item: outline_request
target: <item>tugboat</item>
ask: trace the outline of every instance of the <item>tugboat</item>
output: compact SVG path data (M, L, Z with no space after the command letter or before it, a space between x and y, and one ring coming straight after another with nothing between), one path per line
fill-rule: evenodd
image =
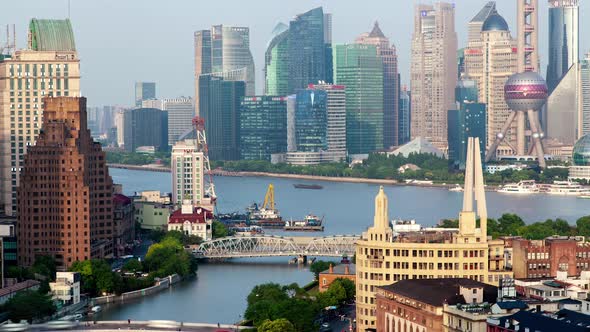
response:
M314 189L316 190L323 189L323 186L316 184L293 184L294 187L298 189Z
M280 228L284 226L284 222L283 222L279 212L275 207L274 194L274 186L270 184L267 191L262 207L260 207L255 203L250 206L247 211L248 216L250 225L252 225L269 228Z
M284 230L289 231L324 231L324 227L322 224L324 218L320 219L316 216L311 214L306 215L304 220L291 220L285 222Z

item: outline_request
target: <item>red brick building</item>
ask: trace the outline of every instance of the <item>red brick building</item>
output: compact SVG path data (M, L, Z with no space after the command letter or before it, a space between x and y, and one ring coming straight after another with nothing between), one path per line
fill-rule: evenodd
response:
M581 272L589 269L590 259L590 245L573 238L563 237L550 237L543 240L512 239L512 266L515 278L524 278L557 277L557 271L567 271L568 276L579 276Z
M50 255L56 259L58 270L65 270L76 260L84 260L112 255L113 245L113 198L112 181L106 165L105 155L99 143L94 142L87 127L86 99L74 97L52 97L44 99L43 125L35 145L28 147L20 177L20 185L17 190L18 204L18 218L17 229L19 266L30 266L34 263L35 257L41 255Z
M319 275L319 288L320 292L326 291L333 282L339 278L352 280L351 281L356 284L356 268L355 264L342 264L334 266L331 263L328 270L322 271Z

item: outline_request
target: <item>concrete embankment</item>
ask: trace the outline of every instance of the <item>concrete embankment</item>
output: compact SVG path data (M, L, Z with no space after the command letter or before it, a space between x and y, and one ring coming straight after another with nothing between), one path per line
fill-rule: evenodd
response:
M174 274L156 281L155 285L150 287L117 295L111 295L93 298L90 301L90 306L92 306L109 303L120 302L148 296L161 291L168 288L182 280L181 276Z

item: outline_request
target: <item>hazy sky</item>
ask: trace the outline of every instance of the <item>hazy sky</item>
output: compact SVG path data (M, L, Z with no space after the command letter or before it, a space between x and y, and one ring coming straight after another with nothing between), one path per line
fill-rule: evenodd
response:
M153 81L157 83L157 97L192 96L194 88L193 69L193 32L217 24L250 26L251 49L256 63L256 87L258 92L262 92L264 52L272 30L278 21L287 23L293 16L318 6L323 6L325 11L333 14L333 43L352 42L357 35L371 29L374 21L378 20L383 31L397 47L403 84L408 83L411 36L413 29L413 6L418 1L406 0L163 0L71 0L71 18L73 23L77 47L81 59L82 81L82 94L88 98L89 105L102 105L111 104L132 105L134 96L133 85L135 81ZM68 0L20 0L16 1L3 1L0 9L1 41L5 39L4 25L16 23L18 47L26 47L26 28L30 18L65 18L68 14ZM460 47L465 46L468 22L487 1L481 0L454 0L456 7L456 26ZM543 75L546 67L547 42L546 38L547 0L540 0L540 41ZM590 31L590 21L584 21L590 11L590 2L583 0L580 8L581 54L585 53L590 47L590 43L583 32ZM508 22L514 36L516 5L514 0L497 0L498 11ZM420 1L427 4L433 1Z

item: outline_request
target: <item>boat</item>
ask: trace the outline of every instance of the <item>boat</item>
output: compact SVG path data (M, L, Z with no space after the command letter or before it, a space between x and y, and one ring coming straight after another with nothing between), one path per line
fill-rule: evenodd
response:
M324 229L323 223L323 219L324 218L320 219L315 215L309 214L305 216L304 220L297 220L293 221L293 220L286 221L284 226L284 230L289 231L323 231Z
M274 194L274 186L270 184L267 191L262 208L257 203L253 203L247 210L248 220L250 225L252 225L269 228L282 228L284 224L279 212L275 207Z
M500 193L521 194L531 194L540 192L540 188L534 180L524 180L517 183L510 183L503 186L496 191Z
M449 188L449 191L452 192L463 192L464 190L458 183L455 187Z
M264 230L259 226L254 225L250 226L245 225L247 224L242 223L235 226L229 228L229 230L233 231L234 232L236 236L245 236L256 235L260 235L264 234Z
M314 189L316 190L323 189L323 186L316 184L293 184L294 187L298 189Z
M588 194L585 194L577 196L578 198L585 199L590 199L590 194L586 195Z
M544 191L548 194L556 195L579 196L585 195L590 195L590 190L584 187L578 183L573 181L554 181L553 184L548 185L544 186L546 190Z

